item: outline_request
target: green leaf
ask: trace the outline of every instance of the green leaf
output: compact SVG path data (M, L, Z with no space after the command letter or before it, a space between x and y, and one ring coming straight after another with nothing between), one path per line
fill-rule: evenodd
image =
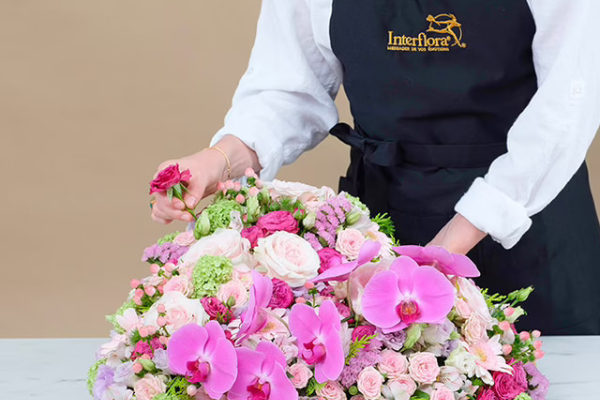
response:
M173 197L174 191L173 187L170 187L167 191L167 196L169 201L171 202Z
M406 332L407 334L407 338L404 345L403 351L408 350L414 347L414 346L420 338L425 324L414 324L410 326Z
M368 346L371 341L378 335L376 334L368 336L365 336L351 343L349 352L346 358L346 365L350 365L350 360L358 355L362 350Z
M314 377L309 380L306 390L306 394L307 396L311 396L313 394L318 390L323 388L326 384L327 383L320 384L316 381Z
M182 188L181 184L177 184L172 187L174 192L174 196L181 200L182 197Z
M416 390L412 397L411 396L411 400L413 399L426 400L430 400L430 395L420 390Z

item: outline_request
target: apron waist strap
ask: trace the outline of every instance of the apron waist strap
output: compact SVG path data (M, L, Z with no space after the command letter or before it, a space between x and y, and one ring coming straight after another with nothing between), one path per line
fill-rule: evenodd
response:
M442 168L487 168L497 157L507 152L506 142L474 145L435 145L408 143L402 143L398 141L383 141L367 137L358 124L354 130L347 123L339 123L331 129L330 133L348 145L359 150L362 154L364 161L381 167L389 167L410 164L423 167Z

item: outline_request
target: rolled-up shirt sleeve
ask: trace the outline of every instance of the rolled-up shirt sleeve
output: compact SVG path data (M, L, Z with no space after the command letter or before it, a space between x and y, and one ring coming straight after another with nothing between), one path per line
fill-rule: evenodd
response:
M600 14L600 0L529 0L537 28L533 44L534 61L538 79L538 90L533 99L516 121L508 133L508 152L494 161L485 177L477 179L456 205L455 210L466 218L479 229L489 234L507 250L515 245L531 226L531 216L541 211L559 194L580 167L600 124L600 48L595 18Z
M331 51L327 29L331 8L331 1L315 0L263 0L255 41L247 70L241 79L233 98L232 105L226 116L224 125L213 137L211 145L216 144L224 135L234 135L255 151L262 167L261 179L272 180L282 165L291 163L304 152L314 147L327 136L328 132L338 121L338 112L334 102L342 80L342 70L340 64Z

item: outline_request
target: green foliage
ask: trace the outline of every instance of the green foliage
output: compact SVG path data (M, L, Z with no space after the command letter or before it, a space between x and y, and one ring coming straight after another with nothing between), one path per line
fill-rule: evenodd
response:
M167 383L167 388L164 398L156 397L152 400L193 400L193 397L187 396L187 388L190 384L185 377L179 376L174 378L171 382Z
M430 400L430 395L420 390L418 390L409 398L412 400Z
M231 260L226 257L206 255L200 258L193 270L192 275L192 281L194 285L194 292L191 298L196 298L211 297L215 296L221 285L229 281L232 275L233 269Z
M530 395L526 393L522 393L513 400L532 400L531 396Z
M394 238L395 231L395 227L390 216L386 213L382 214L378 214L371 220L376 223L381 228L379 230L390 238L395 241L395 236Z
M314 377L309 380L306 390L306 395L309 396L313 395L318 390L322 389L326 384L327 383L320 384L316 381Z
M142 338L138 330L136 328L133 332L132 330L132 335L130 339L131 345L134 347Z
M210 226L208 234L203 234L200 224L201 218L199 218L196 224L195 232L194 232L197 239L201 237L215 232L219 228L228 228L231 221L231 212L234 211L242 212L242 206L234 200L221 198L210 205L202 212L202 216L206 213Z
M132 308L136 308L136 305L132 300L124 302L114 314L105 316L106 321L112 324L115 331L120 334L124 334L125 330L117 323L116 318L118 316L122 316L127 309Z
M412 324L405 333L407 333L407 337L402 351L412 349L417 342L420 338L423 330L426 326L426 324Z
M157 244L160 245L167 243L171 243L174 241L175 237L179 235L181 233L179 232L172 232L174 233L170 233L161 238L157 241Z
M348 200L353 206L357 207L363 211L370 213L370 212L368 208L365 204L360 201L360 199L345 192L345 196Z
M88 372L87 383L87 387L90 394L91 396L93 392L93 388L97 378L99 366L106 364L107 360L105 359L101 359L91 366Z
M371 341L378 335L376 334L368 336L364 336L351 343L349 352L346 358L346 365L349 365L351 359L357 356L362 350L368 346Z

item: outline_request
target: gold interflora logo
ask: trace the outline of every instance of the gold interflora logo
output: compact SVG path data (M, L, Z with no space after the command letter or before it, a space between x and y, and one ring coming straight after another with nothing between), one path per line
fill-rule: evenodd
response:
M400 36L394 34L394 31L389 31L387 49L391 51L420 52L437 52L450 51L450 48L456 46L463 49L468 46L462 40L463 37L462 26L458 21L455 15L451 14L440 14L436 16L429 15L426 19L429 24L428 29L424 32L419 33L417 37L412 37L404 35Z

